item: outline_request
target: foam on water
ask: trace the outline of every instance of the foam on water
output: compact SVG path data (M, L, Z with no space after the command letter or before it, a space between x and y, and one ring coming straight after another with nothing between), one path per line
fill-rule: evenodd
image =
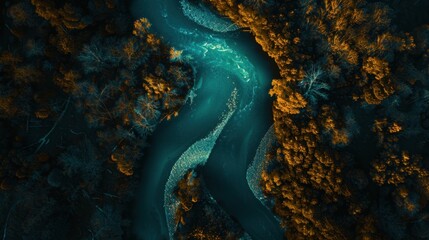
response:
M148 169L145 173L150 181L144 185L141 217L141 223L137 226L142 235L142 239L164 239L167 234L172 238L177 228L175 220L175 215L178 204L173 192L178 182L188 170L204 164L210 159L207 166L211 164L211 160L219 161L217 154L211 154L220 135L223 143L232 136L243 133L243 128L249 128L245 135L252 139L254 129L267 128L261 127L260 115L266 116L267 112L261 111L259 103L266 91L260 91L268 87L270 79L265 79L260 66L267 62L254 55L243 51L235 34L223 34L227 31L238 28L228 20L215 14L202 5L192 4L185 0L163 0L159 1L149 0L141 0L139 7L148 19L153 23L152 28L158 34L171 46L183 52L177 60L189 63L193 68L195 74L194 79L198 79L187 97L187 105L177 119L173 120L168 124L177 124L184 131L171 128L171 132L161 130L159 135L155 138L162 141L155 144L147 161ZM244 176L240 176L242 189L240 194L246 193L251 198L249 206L254 210L249 221L245 220L240 223L252 237L270 236L269 239L279 239L271 236L282 236L276 232L276 224L261 220L268 219L260 212L265 210L263 206L257 212L255 202L259 204L247 187ZM248 150L237 148L240 157L239 161L244 162ZM230 96L227 110L222 114L218 114L223 110L224 102ZM211 128L201 127L205 121L210 122L210 126L216 125L209 134ZM176 139L172 140L177 134L183 140L183 144ZM210 30L195 26L195 23L210 28ZM241 239L250 239L250 235L246 234ZM163 197L164 203L163 207L159 197ZM219 140L217 147L224 147ZM232 216L247 215L249 212L241 214ZM262 226L257 230L252 226ZM258 65L258 72L253 64ZM172 125L165 124L167 129ZM242 164L243 171L247 166ZM256 58L251 62L248 58ZM234 157L236 152L230 152ZM230 148L226 151L235 151ZM195 128L200 128L194 133ZM273 231L277 234L270 235ZM252 141L241 139L240 141ZM168 147L163 146L170 143Z
M263 171L265 170L267 166L266 155L273 147L275 143L276 139L273 125L272 124L265 134L260 143L257 149L253 162L249 166L246 172L246 179L249 187L255 196L265 207L269 209L271 208L269 200L264 194L261 188L260 184ZM281 221L278 216L274 216L279 223Z
M182 61L190 63L195 68L213 69L213 72L217 72L224 71L230 73L240 80L235 82L239 85L239 91L241 96L239 104L240 113L250 110L254 104L255 91L260 85L259 79L257 78L256 69L255 67L246 56L228 43L225 39L217 37L216 35L200 31L197 29L189 29L177 26L169 21L168 15L166 15L165 21L171 29L178 33L176 38L179 41L170 43L177 49L183 51L181 58ZM195 90L192 94L198 94Z
M195 168L199 165L204 165L209 157L212 150L220 134L225 126L236 110L237 104L236 106L237 90L234 89L228 102L228 111L223 116L220 122L208 136L196 142L187 149L174 164L169 177L165 186L164 195L164 207L167 220L167 223L170 239L173 239L173 236L177 227L174 221L176 211L179 205L179 201L174 196L173 192L176 187L178 182L182 179L187 171Z
M201 41L193 41L185 45L181 45L180 47L183 51L184 58L191 64L207 69L213 69L213 73L224 71L230 73L240 81L235 81L239 89L240 95L239 107L240 111L249 110L253 104L256 89L259 88L259 82L256 76L255 68L251 62L247 58L231 48L224 39L220 39L208 34L204 36L193 31L186 31L185 29L186 34L191 36L195 39L201 39Z
M186 0L181 0L180 2L184 15L196 23L213 31L218 32L225 32L234 31L239 29L236 25L229 20L224 18L219 17L219 16L212 12L207 7L200 5L196 5L191 3Z
M275 141L274 129L272 125L268 130L262 139L259 145L257 150L253 161L248 168L246 174L246 179L250 188L255 196L260 201L265 205L266 197L263 193L260 186L261 175L265 167L265 162L266 154Z

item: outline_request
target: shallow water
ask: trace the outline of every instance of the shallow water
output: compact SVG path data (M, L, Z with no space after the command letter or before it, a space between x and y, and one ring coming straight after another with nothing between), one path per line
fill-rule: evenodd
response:
M272 61L260 48L249 34L237 32L225 33L216 33L197 25L183 15L179 1L168 0L160 1L136 0L132 8L135 18L145 16L152 24L151 30L176 49L183 50L182 60L191 63L197 72L193 99L181 111L178 117L160 124L151 139L151 145L146 151L143 161L142 181L138 200L135 225L138 239L168 239L168 229L164 206L164 189L168 179L178 180L179 176L185 169L179 169L170 176L173 166L189 148L204 139L222 120L222 115L228 111L227 102L234 90L238 92L236 108L210 146L206 145L208 158L203 173L209 191L217 202L242 225L245 231L254 239L282 239L282 230L270 211L265 208L253 194L246 181L246 171L255 154L260 141L272 123L271 108L271 101L268 95L273 69Z

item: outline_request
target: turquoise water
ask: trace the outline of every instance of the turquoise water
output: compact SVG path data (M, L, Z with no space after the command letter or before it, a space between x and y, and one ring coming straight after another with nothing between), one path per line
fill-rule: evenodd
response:
M196 82L185 106L178 117L160 124L150 141L151 145L146 151L143 161L142 181L137 206L135 229L139 239L167 239L172 228L171 217L175 202L170 195L175 184L186 170L198 164L204 164L203 173L209 192L222 208L239 222L252 239L282 239L282 232L278 223L272 215L253 194L246 180L246 171L254 157L260 141L272 123L271 108L271 101L267 93L272 79L272 61L261 50L250 35L238 32L216 33L193 22L183 14L179 1L167 0L161 1L136 0L132 8L136 18L144 16L152 23L152 30L177 50L183 50L181 60L188 62L195 68Z
M175 189L178 183L190 169L194 169L200 165L204 165L207 161L216 143L216 142L226 125L237 110L237 90L234 89L228 101L228 110L224 113L220 122L205 138L197 141L188 148L180 157L173 166L164 189L164 204L166 219L170 237L174 236L177 227L175 223L175 214L180 203L173 195Z

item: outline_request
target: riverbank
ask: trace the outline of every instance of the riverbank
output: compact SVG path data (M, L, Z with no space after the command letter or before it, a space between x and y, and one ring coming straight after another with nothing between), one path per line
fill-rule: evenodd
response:
M60 3L53 1L26 0L22 1L3 1L0 5L2 23L0 32L4 33L0 41L0 119L1 147L0 168L0 222L4 239L26 238L40 239L132 239L131 223L133 211L129 207L140 181L141 164L148 138L160 122L164 122L178 115L194 82L193 68L176 60L180 53L171 48L150 32L150 24L145 18L134 21L130 16L129 1L67 1Z
M426 215L428 195L427 188L429 169L427 156L428 106L426 99L428 73L428 22L426 11L427 1L393 1L389 2L355 1L288 1L284 2L266 1L224 1L207 0L212 6L239 26L250 29L256 40L270 56L274 58L280 69L281 77L273 80L270 93L276 98L273 105L274 126L279 146L269 156L277 161L275 168L265 171L261 186L265 194L275 201L274 212L280 217L287 228L286 237L293 239L366 239L398 238L423 239L428 237Z
M142 189L139 214L140 222L136 221L136 231L141 232L141 238L160 238L168 236L163 206L159 200L163 198L164 190L163 185L167 180L174 163L186 149L198 140L203 138L216 124L225 108L226 101L234 88L238 91L237 111L227 124L217 140L202 172L208 191L222 208L239 223L243 226L245 231L254 239L262 239L266 237L273 239L281 239L282 233L278 224L266 208L254 196L248 186L245 175L248 165L251 161L261 138L271 124L270 98L267 93L272 76L270 61L257 53L262 52L257 44L249 43L250 34L233 32L219 34L196 24L185 17L178 2L165 1L161 2L139 1L145 8L140 5L135 6L137 16L146 15L153 22L155 31L177 49L182 50L184 58L191 62L196 70L199 88L194 91L196 95L192 105L185 106L182 111L185 115L181 115L170 124L164 126L154 137L143 175L151 177L142 183Z

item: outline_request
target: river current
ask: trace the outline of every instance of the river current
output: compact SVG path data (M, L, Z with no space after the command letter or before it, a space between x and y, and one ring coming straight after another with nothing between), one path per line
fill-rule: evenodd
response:
M185 0L135 0L131 8L135 18L147 17L152 25L151 30L176 49L183 51L179 60L188 62L193 66L195 74L195 83L186 103L176 118L161 123L150 139L151 146L147 149L143 161L142 181L138 196L135 224L136 235L141 239L154 240L171 238L175 228L172 217L177 203L172 194L175 185L187 170L199 165L203 165L203 176L209 192L219 205L231 216L236 219L252 239L282 239L283 233L278 222L270 211L264 206L260 196L254 197L255 186L252 187L252 174L246 174L248 167L252 163L260 143L272 124L271 100L268 93L273 73L273 63L254 41L251 35L242 31L226 20L209 13L202 14L191 7L184 6Z

